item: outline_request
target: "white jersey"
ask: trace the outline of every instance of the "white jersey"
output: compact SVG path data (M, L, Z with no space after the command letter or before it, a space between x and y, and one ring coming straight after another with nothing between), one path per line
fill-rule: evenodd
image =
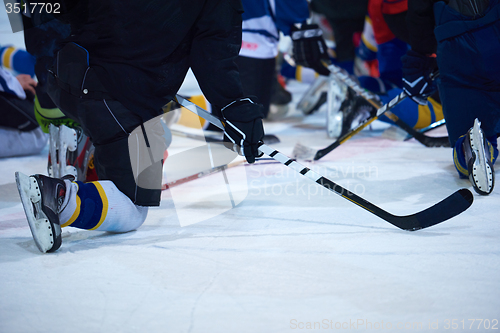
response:
M294 23L302 23L309 17L308 4L306 0L243 0L242 3L245 11L242 16L243 20L242 29L242 45L240 55L252 58L268 59L276 57L278 53L279 31L283 32L286 36L289 34L291 28Z

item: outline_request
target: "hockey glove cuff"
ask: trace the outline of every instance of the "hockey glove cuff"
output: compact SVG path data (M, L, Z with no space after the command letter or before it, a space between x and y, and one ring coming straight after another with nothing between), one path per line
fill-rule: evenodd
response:
M224 141L230 144L230 148L247 159L248 163L254 163L256 157L262 156L258 149L262 142L264 133L262 120L264 116L262 110L262 106L256 103L250 98L246 97L234 101L222 109L224 132Z
M431 74L436 71L437 67L436 57L427 56L409 49L404 57L401 58L403 66L403 89L408 96L420 105L427 105L427 98L435 92L437 88L435 81L431 78Z
M330 60L325 42L322 36L322 30L315 24L302 24L300 28L298 28L294 25L291 29L291 33L290 33L293 43L293 51L296 64L302 66L314 69L320 75L328 76L330 72L322 62L329 63Z

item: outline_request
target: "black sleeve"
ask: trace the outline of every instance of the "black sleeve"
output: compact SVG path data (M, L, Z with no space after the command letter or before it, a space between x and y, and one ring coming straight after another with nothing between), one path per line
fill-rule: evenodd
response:
M389 28L394 35L399 39L409 44L409 35L408 28L406 23L406 19L407 11L396 14L383 14L383 17Z
M436 0L408 0L408 6L407 23L409 35L409 42L413 50L414 50L423 54L431 54L436 52L437 44L434 34L434 20L433 5Z

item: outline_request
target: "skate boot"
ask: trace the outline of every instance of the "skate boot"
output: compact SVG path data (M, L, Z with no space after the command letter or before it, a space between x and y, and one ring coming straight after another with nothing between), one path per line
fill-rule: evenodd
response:
M469 130L463 143L463 147L470 181L474 189L478 194L487 195L491 193L494 187L495 176L493 166L491 162L493 155L481 129L479 120L476 118L474 122L474 126Z
M58 214L65 206L66 185L64 180L39 175L27 176L17 171L15 175L18 189L25 213L35 242L40 251L43 253L56 251L61 245L61 228Z
M327 100L328 81L328 77L324 76L319 76L312 84L309 89L305 92L303 96L297 105L297 109L302 111L306 115L312 114L320 108Z
M377 109L373 106L361 96L355 96L351 99L348 99L343 103L340 111L342 112L342 127L341 132L339 137L343 137L353 129L370 118L376 115Z

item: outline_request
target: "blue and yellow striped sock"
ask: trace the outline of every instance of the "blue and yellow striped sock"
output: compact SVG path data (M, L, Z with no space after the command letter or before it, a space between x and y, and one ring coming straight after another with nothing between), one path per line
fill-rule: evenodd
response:
M67 208L71 210L72 202L68 203L69 206L61 212L60 218L62 227L70 226L82 229L95 230L101 225L106 217L108 209L108 200L103 188L99 182L95 182L83 183L78 181L74 183L77 188L74 205L74 210L72 215L67 221L63 213Z
M5 68L10 69L20 74L25 74L29 75L33 77L35 74L34 70L35 64L35 57L28 53L27 51L10 46L0 47L0 55L1 65Z
M144 221L147 215L147 207L136 206L130 199L117 189L113 182L109 181L100 181L84 183L79 181L71 183L72 182L66 181L69 196L67 205L59 215L61 226L65 227L69 226L81 229L117 232L126 232L138 228Z

